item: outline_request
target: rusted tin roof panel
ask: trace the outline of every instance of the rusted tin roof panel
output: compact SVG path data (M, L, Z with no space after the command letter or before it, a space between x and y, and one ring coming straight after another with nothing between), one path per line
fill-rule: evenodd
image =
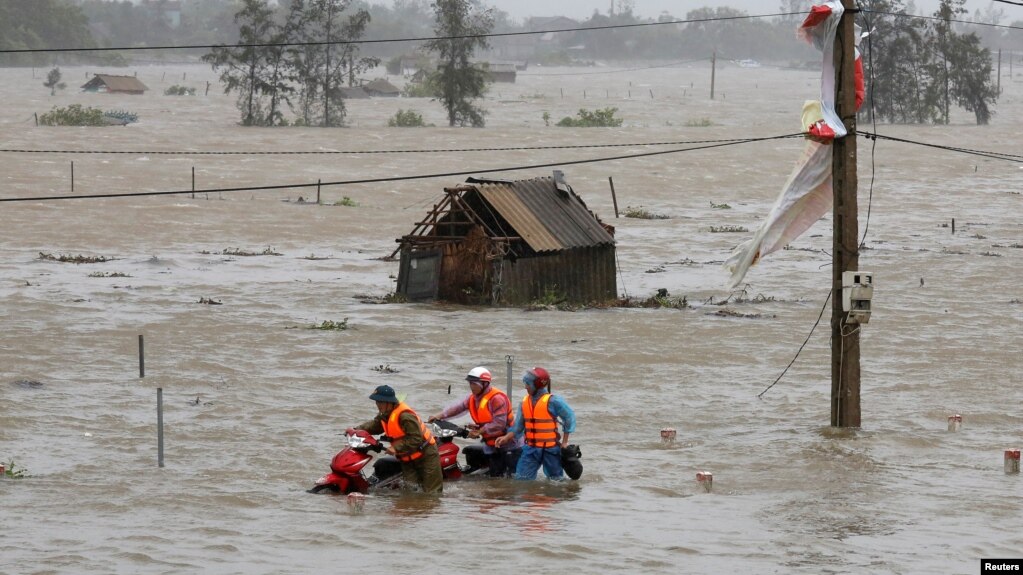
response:
M543 252L613 244L614 240L589 211L575 192L559 192L552 177L510 182L474 182L481 195L507 220L534 251Z
M522 200L512 184L497 183L495 184L485 184L477 186L478 191L489 204L509 223L518 235L536 252L553 251L564 249L564 247Z

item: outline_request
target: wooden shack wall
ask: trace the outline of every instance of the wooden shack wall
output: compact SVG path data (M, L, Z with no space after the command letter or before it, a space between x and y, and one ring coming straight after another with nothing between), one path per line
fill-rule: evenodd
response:
M617 298L615 246L606 246L581 248L528 258L520 258L513 262L507 259L494 262L501 269L495 269L491 274L494 281L500 281L500 300L494 303L517 305L525 304L543 297L548 289L566 297L569 303L581 304L607 301Z

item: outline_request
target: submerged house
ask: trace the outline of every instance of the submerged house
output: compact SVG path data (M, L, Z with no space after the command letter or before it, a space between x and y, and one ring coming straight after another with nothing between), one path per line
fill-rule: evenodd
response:
M124 76L101 74L97 74L80 88L87 92L112 93L120 93L141 95L149 88L136 78L132 76Z
M439 300L472 304L523 304L539 299L555 298L571 303L601 302L617 298L614 227L602 223L565 181L560 171L554 171L555 176L513 181L470 178L463 184L445 189L443 198L409 234L399 238L400 264L396 292L412 301Z
M372 81L364 84L363 83L362 87L370 97L396 97L400 96L401 91L395 86L385 79L376 79Z

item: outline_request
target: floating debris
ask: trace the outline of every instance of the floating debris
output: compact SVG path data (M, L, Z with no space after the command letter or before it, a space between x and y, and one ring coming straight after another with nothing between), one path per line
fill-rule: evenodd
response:
M63 254L55 255L49 253L39 252L39 260L56 261L66 263L82 264L87 263L100 263L112 261L116 258L107 258L103 256L92 256Z

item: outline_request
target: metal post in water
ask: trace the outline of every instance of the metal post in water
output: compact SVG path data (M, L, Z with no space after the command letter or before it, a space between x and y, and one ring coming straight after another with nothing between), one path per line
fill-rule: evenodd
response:
M162 388L157 388L157 415L158 437L158 465L160 468L164 468L164 443L163 420L163 392Z
M317 186L317 204L320 205L321 203L321 179L318 179Z
M74 190L74 163L75 162L71 161L71 191L73 194Z
M713 488L713 474L708 471L701 471L696 474L697 482L704 488L707 493L711 492Z
M948 417L948 431L953 432L957 432L960 430L962 423L962 416L959 414L955 414Z
M510 398L512 395L513 366L513 355L506 355L506 362L507 384L507 394Z
M138 335L139 349L139 377L144 378L145 367L144 364L144 338L142 334Z
M192 168L192 175L191 173L192 178L191 182L192 186L191 188L192 192L191 197L193 200L195 197L194 193L195 189L195 169L193 165Z
M611 190L616 219L619 218L619 211L616 196L615 189L613 183L613 178L609 176L609 182Z
M1004 470L1006 474L1020 474L1020 449L1010 449L1004 451Z

